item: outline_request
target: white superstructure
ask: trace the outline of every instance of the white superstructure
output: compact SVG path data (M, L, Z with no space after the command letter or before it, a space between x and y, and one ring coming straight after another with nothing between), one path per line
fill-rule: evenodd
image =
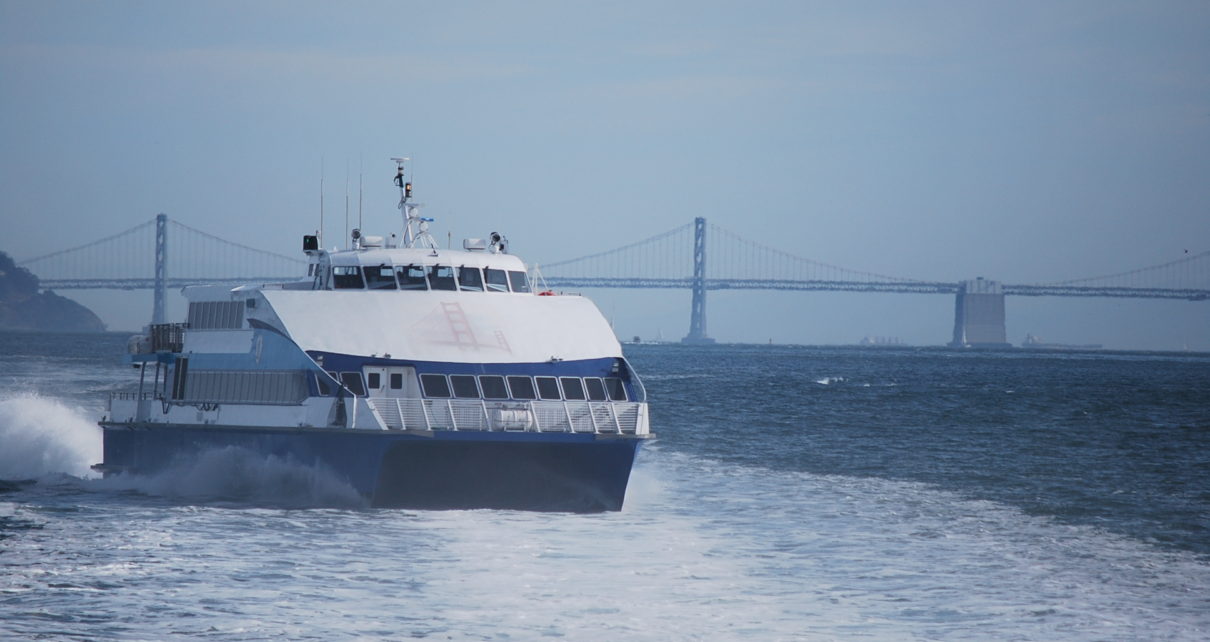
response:
M403 159L396 159L404 225L399 241L353 231L351 250L323 250L315 236L303 237L309 272L297 282L236 287L201 286L184 288L190 311L186 323L154 326L149 336L132 341L132 360L143 367L139 393L114 395L108 420L133 423L378 430L483 430L609 433L640 436L648 434L645 394L640 381L628 366L610 326L592 302L585 298L534 290L525 263L507 252L507 239L493 232L487 240L467 239L461 249L438 248L411 197L411 183L404 181Z

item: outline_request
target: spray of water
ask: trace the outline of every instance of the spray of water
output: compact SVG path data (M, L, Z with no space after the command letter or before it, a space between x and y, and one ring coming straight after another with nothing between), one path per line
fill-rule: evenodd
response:
M0 398L0 479L7 480L36 479L55 474L67 474L79 477L93 476L90 465L101 461L102 453L101 430L84 410L70 406L59 400L43 397L35 393L20 393Z
M277 457L267 457L239 448L217 448L175 461L162 472L149 476L125 475L103 479L89 467L102 460L102 432L88 412L59 400L29 391L0 398L0 481L38 480L61 485L66 475L82 479L82 490L103 492L128 491L180 500L294 507L363 507L366 501L350 485L327 469Z

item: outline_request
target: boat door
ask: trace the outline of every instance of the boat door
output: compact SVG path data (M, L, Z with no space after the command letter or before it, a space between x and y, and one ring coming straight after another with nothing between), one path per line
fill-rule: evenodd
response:
M401 366L366 366L364 370L367 386L368 397L397 398L420 398L420 391L414 368Z

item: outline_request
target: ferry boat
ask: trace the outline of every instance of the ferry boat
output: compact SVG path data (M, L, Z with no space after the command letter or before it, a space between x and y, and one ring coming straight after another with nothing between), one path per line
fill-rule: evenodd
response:
M175 461L215 449L234 448L328 470L355 487L373 506L424 509L490 508L590 512L621 510L638 446L651 437L645 387L624 356L611 327L590 299L538 289L521 259L509 253L505 236L465 240L461 250L438 247L413 197L402 159L395 159L403 224L402 237L367 236L353 229L350 249L321 249L318 236L303 236L308 275L287 283L185 287L189 315L184 323L159 324L131 339L129 360L140 370L138 390L112 394L102 422L104 461L95 467L106 474L170 472Z

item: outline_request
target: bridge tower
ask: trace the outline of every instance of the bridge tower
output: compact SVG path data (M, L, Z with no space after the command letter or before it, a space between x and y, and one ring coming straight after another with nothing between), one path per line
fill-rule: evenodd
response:
M156 218L155 265L154 297L152 324L161 324L165 322L166 281L167 245L167 214L159 213Z
M1003 348L1011 347L1006 338L1005 307L1003 287L1001 283L980 277L975 280L962 281L959 285L956 297L953 337L950 347Z
M706 330L705 245L706 219L698 216L695 220L694 257L694 272L692 286L692 298L690 327L688 335L682 339L682 343L691 344L711 344L716 341L706 335Z

